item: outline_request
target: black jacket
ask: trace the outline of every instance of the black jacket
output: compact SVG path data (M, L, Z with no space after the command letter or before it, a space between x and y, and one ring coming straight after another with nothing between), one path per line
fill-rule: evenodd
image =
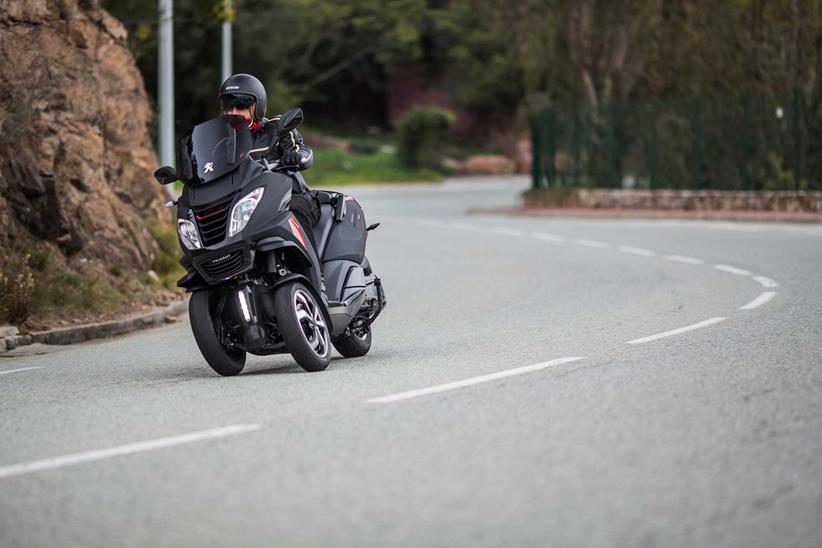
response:
M295 129L283 134L279 133L279 123L280 115L270 119L265 119L261 127L256 130L252 130L252 135L254 139L250 155L257 160L266 160L272 163L280 159L287 150L297 150L300 154L300 164L293 169L297 171L302 171L311 167L313 163L313 152L309 146L305 144L299 131Z

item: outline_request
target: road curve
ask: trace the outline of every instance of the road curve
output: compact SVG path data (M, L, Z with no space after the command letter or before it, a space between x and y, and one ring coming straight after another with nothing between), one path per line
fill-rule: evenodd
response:
M555 219L465 215L467 209L513 204L526 180L488 178L434 185L356 188L351 191L364 206L369 222L383 223L369 238L369 257L386 288L390 304L375 327L373 352L361 359L335 359L325 373L305 374L286 355L253 359L239 378L219 378L204 365L186 323L25 358L0 358L0 546L364 546L820 546L822 534L822 227L708 222Z

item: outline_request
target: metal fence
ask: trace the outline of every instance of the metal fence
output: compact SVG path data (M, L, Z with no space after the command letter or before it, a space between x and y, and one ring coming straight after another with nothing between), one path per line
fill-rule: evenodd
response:
M812 106L811 94L795 90L779 94L637 102L613 102L595 107L579 104L557 106L536 115L532 125L534 187L755 190L822 190L822 118Z

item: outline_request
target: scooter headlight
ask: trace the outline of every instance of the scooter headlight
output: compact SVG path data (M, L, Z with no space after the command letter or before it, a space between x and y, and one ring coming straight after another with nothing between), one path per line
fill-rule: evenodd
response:
M230 223L228 235L230 237L235 235L244 229L261 199L264 191L263 186L252 191L238 201L231 211L230 219Z
M178 219L178 233L183 244L190 250L200 249L202 246L197 229L193 222L185 219Z

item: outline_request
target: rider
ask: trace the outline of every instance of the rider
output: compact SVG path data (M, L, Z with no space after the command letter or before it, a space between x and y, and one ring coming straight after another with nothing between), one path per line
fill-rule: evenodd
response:
M291 171L300 171L310 168L313 163L313 152L309 146L304 144L302 137L296 129L280 135L279 126L280 115L270 119L265 118L267 98L266 91L262 83L252 75L240 73L231 76L223 82L218 95L221 115L241 115L245 117L254 140L250 154L253 159L273 162L279 160L281 166L288 166ZM320 207L315 196L307 187L301 177L292 177L292 196L290 208L306 231L315 250L317 249L313 229L320 217Z

